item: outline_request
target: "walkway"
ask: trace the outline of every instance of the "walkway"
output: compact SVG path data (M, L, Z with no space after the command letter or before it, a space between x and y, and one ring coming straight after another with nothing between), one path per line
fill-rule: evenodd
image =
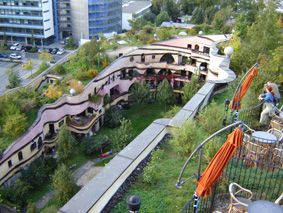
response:
M74 180L78 186L82 187L86 185L89 181L101 171L103 167L97 166L95 166L95 165L103 160L108 159L106 158L97 158L99 159L90 160L78 168L72 173ZM54 195L54 191L50 191L48 192L42 196L42 198L36 202L36 209L40 210L41 209L52 199ZM109 158L113 157L111 156L107 157Z

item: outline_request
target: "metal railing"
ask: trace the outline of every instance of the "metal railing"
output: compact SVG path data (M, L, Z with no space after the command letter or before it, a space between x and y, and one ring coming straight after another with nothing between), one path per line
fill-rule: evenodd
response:
M213 187L211 195L199 200L197 210L194 207L195 201L193 195L193 193L183 208L181 212L212 212L216 210L224 211L228 211L229 199L230 196L228 188L230 183L235 182L253 192L252 200L268 200L273 201L277 199L283 190L283 147L279 140L269 140L253 136L254 130L251 129L246 125L240 121L239 122L229 125L212 135L200 144L189 157L181 171L176 187L178 188L188 181L193 184L198 180L211 159L219 148L225 141L232 129L240 124L245 131L242 145L235 153L229 162L221 176ZM185 173L188 178L182 178ZM190 171L184 172L186 168ZM192 166L197 163L197 167Z

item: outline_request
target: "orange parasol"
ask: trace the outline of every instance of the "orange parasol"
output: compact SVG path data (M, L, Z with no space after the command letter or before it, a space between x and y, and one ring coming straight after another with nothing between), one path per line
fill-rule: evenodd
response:
M198 183L196 191L196 195L199 197L201 196L205 196L209 195L212 187L219 177L233 155L237 148L241 146L242 142L243 133L241 129L240 128L236 128L228 137L226 141L221 147L213 158L210 162L206 169L203 173Z
M239 110L240 108L240 104L241 100L246 93L251 84L253 80L258 74L258 70L256 66L252 68L252 69L248 74L239 87L234 96L230 104L231 109L235 110Z

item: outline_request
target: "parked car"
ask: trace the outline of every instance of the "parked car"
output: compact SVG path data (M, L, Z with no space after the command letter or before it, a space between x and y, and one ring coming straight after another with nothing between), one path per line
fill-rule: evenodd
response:
M22 56L15 53L12 54L11 53L9 57L12 59L18 59L18 60L22 58Z
M9 56L7 54L1 53L0 54L0 58L9 58Z
M32 46L23 46L22 50L25 52L29 52L32 48Z
M18 51L19 51L23 50L23 46L19 45L17 46L16 46L15 50Z
M14 43L10 48L10 50L16 50L17 47L21 45L18 43Z
M48 53L50 53L54 50L51 48L50 48L48 49Z
M53 48L51 52L51 54L57 54L57 53L59 49L57 48Z
M59 48L59 49L56 54L59 55L60 55L64 54L65 50L64 48Z

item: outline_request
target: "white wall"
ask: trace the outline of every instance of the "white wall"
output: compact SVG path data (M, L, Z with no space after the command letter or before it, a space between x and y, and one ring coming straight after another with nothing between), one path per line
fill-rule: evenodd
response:
M72 35L75 40L78 41L81 39L89 39L89 35L88 12L88 1L86 0L71 0L71 10L72 30Z
M131 13L122 13L122 29L125 30L123 29L128 30L132 29L131 28L130 23L129 25L129 20L132 20L133 18Z
M53 35L54 35L54 27L53 10L53 5L52 0L48 0L48 2L46 3L42 3L42 11L43 19L44 33L44 38L47 38ZM44 21L44 20L48 20L48 19L51 21L45 22ZM45 13L44 12L44 11L49 11ZM50 30L47 30L48 29ZM48 31L45 31L46 30Z

